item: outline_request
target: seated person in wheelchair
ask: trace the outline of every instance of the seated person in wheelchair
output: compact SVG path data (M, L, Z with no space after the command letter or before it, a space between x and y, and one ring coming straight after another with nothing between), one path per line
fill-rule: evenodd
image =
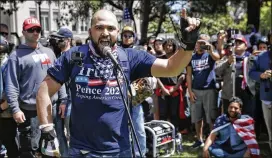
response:
M237 97L230 98L230 103L228 107L228 113L220 116L216 119L214 127L206 141L203 150L203 157L241 157L239 158L246 157L257 157L261 154L257 143L255 134L254 129L254 120L250 116L246 115L241 115L241 111L243 104L241 99Z

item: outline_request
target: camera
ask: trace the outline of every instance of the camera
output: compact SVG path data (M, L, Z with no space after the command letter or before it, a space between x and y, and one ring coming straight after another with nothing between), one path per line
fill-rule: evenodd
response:
M210 50L211 49L209 45L203 45L199 47L201 48L199 49L206 50Z
M232 35L235 34L239 34L239 30L237 29L228 29L227 31L228 39L232 38Z
M76 64L81 67L83 66L83 61L84 53L77 51L73 52L72 51L71 58L72 62Z

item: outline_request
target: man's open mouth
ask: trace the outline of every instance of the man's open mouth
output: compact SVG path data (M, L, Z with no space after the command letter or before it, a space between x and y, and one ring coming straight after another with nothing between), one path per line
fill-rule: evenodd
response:
M108 40L100 40L99 43L100 44L104 46L110 46L110 41Z

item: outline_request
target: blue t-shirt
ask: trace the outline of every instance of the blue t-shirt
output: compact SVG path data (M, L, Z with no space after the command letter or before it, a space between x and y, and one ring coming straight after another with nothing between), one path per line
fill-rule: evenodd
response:
M215 71L214 73L215 62L209 54L210 53L205 52L202 54L196 54L198 53L193 54L191 61L189 64L192 68L193 81L192 86L193 89L200 89L198 90L206 89L210 89L215 88Z
M70 84L72 104L71 117L71 126L70 124L71 135L70 146L73 148L99 153L113 153L122 151L130 148L128 122L128 118L125 109L116 80L114 76L111 76L109 80L106 81L97 76L97 71L94 66L93 62L89 56L89 52L84 55L87 55L83 67L75 66L71 66L71 53L76 49L72 48L58 59L54 66L48 70L48 74L54 78L58 82L62 84L66 82L71 78ZM121 61L122 68L126 66L130 69L123 70L127 76L130 74L130 81L144 77L151 76L151 67L156 58L148 53L143 51L140 51L129 48L126 49L128 61ZM123 92L126 96L127 91L124 82L121 82ZM75 73L75 77L71 77Z

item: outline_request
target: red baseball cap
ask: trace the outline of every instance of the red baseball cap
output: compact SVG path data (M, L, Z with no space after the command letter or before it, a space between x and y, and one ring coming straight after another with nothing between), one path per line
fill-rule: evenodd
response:
M39 20L33 17L31 17L26 19L25 18L23 25L23 30L26 30L33 27L41 27Z
M236 35L235 36L235 40L238 40L244 42L247 46L247 41L243 35L239 34L238 34Z

